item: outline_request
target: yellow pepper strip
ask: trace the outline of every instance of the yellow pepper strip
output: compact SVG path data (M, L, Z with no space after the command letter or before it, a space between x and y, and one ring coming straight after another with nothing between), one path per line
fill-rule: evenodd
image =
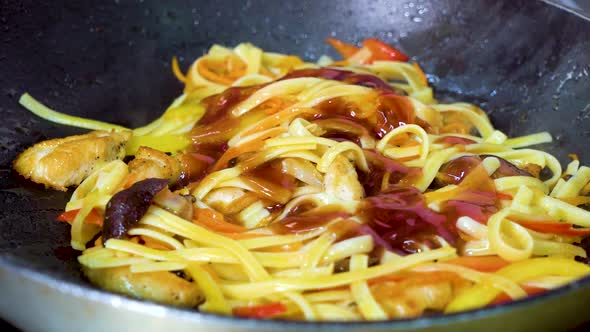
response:
M497 271L496 274L507 278L519 283L535 278L548 275L557 276L573 277L578 278L590 274L590 267L584 264L574 261L570 259L554 257L543 257L530 259L514 263ZM480 283L461 293L447 306L445 312L450 313L483 307L491 302L500 294L500 290L485 283Z
M140 146L144 146L156 149L165 152L176 152L184 149L191 143L186 134L170 135L164 135L154 136L150 135L142 136L132 136L127 143L126 148L126 155L133 155L136 153Z
M130 129L120 126L100 121L94 120L86 119L57 112L47 107L35 99L27 93L25 93L19 98L19 103L24 107L33 113L42 118L49 121L70 126L94 130L103 130L108 131L112 130L121 131L131 130Z

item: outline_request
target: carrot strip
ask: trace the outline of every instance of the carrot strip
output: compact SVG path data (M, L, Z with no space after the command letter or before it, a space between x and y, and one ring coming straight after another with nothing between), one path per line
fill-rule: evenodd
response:
M173 73L180 82L186 83L187 79L180 69L177 57L175 56L173 56L171 61L171 65Z
M590 235L590 228L574 228L572 224L564 222L542 221L536 221L514 220L514 221L527 228L537 232L546 233L556 234L568 236L585 236Z
M261 136L256 139L249 142L243 144L237 147L232 147L225 151L223 154L212 167L212 171L216 171L226 167L229 161L234 158L242 154L249 152L257 151L261 149L264 145L264 140L275 136L285 131L285 128L276 128L270 131L265 135Z
M264 234L246 233L227 233L219 232L217 233L221 235L235 240L248 239L261 237L268 236Z
M197 67L199 74L209 81L226 85L231 85L233 82L233 80L227 78L217 74L209 69L205 64L207 62L204 60L202 60L198 62L198 67Z
M217 232L232 233L239 233L247 231L245 227L237 225L227 222L222 214L218 212L211 209L203 208L205 209L197 209L195 212L195 217L193 221L204 226L209 229Z

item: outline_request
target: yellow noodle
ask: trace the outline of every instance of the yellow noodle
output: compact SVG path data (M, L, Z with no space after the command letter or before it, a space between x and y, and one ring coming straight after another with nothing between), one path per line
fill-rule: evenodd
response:
M345 272L325 277L307 278L303 280L275 279L267 281L242 284L226 284L222 285L222 290L228 295L238 299L263 297L277 292L290 291L299 291L335 287L345 285L358 280L365 280L401 270L423 262L439 259L451 256L455 254L454 248L441 248L404 257L394 262L370 267L363 271L353 271Z
M351 284L351 293L353 298L357 304L359 310L365 319L370 320L384 320L388 318L386 313L372 295L366 282L364 281L357 281ZM350 260L350 271L364 271L368 266L368 255L353 255Z
M230 308L217 282L210 273L197 264L189 264L187 270L191 276L199 286L199 287L205 296L206 302L200 307L205 311L224 314L230 313Z

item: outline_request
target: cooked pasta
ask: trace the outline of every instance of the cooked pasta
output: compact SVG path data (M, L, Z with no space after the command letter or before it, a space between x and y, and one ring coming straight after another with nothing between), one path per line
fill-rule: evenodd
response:
M183 74L175 57L172 63L173 72L185 85L183 93L156 121L134 130L93 120L77 118L52 111L25 94L20 102L39 116L58 123L102 131L102 136L122 131L129 134L124 151L135 158L126 164L120 157L100 161L78 185L59 220L71 223L71 246L83 252L78 259L91 282L108 290L162 303L197 308L201 311L242 317L308 320L381 320L422 316L426 312L447 313L479 308L547 291L590 274L586 251L579 243L590 234L590 170L575 158L564 171L555 156L530 147L553 140L546 132L511 138L494 127L484 111L468 103L439 104L421 68L396 49L370 38L360 48L334 39L328 40L345 58L337 62L325 56L317 63L304 62L299 57L264 51L247 42L230 49L216 44ZM52 151L77 151L72 143L57 142ZM16 160L15 168L26 177L30 172ZM58 189L66 185L45 184Z

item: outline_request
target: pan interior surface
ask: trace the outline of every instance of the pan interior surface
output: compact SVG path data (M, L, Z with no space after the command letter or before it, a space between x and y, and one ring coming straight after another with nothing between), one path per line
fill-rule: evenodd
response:
M425 318L413 321L348 324L295 324L280 322L253 322L200 314L148 304L97 291L82 278L75 251L69 247L69 226L54 221L71 194L49 190L20 178L11 169L11 161L25 148L41 140L81 133L79 129L56 125L35 117L17 104L18 97L26 91L57 111L132 127L140 126L156 118L182 90L171 72L169 61L176 54L183 69L215 43L231 46L248 41L266 50L297 55L313 61L323 54L336 56L323 40L329 36L354 43L373 36L400 48L423 66L437 98L443 101L464 101L476 104L487 111L496 127L511 136L547 131L554 135L554 142L540 147L566 162L568 153L577 153L583 163L590 163L590 77L590 22L539 1L470 1L448 0L347 2L311 1L230 1L202 2L144 0L139 2L123 1L73 3L21 1L0 4L1 49L0 108L3 120L0 124L0 264L4 281L8 273L33 282L51 284L70 296L84 297L86 291L95 303L127 303L150 313L192 324L211 322L237 330L258 327L271 330L284 327L292 330L311 329L391 330L451 328L470 321L483 324L533 313L545 313L543 320L521 317L521 326L575 324L583 319L570 312L570 320L550 321L558 316L543 308L562 302L561 314L568 307L590 302L587 295L590 291L590 280L578 282L562 291L502 307L445 317ZM5 317L21 324L18 318Z

